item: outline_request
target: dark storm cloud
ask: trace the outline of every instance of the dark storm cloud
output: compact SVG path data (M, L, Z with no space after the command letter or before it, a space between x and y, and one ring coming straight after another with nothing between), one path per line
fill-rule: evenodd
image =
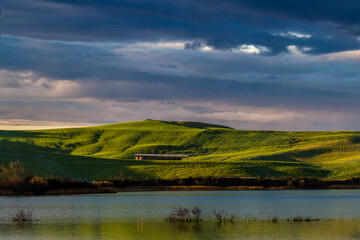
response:
M317 54L356 49L360 47L360 43L356 38L360 23L359 17L360 1L348 0L342 1L338 0L332 1L319 0L289 1L282 0L268 1L263 0L259 1L242 0L238 1L201 1L170 1L166 0L138 1L113 0L71 1L8 0L4 0L4 18L3 29L6 34L48 39L64 39L71 40L78 39L91 41L96 40L129 41L152 41L181 39L186 40L198 39L217 49L224 50L235 48L242 44L262 45L272 50L266 54L272 55L287 51L287 45L296 45L300 47L311 47L310 53ZM287 31L299 31L312 35L312 38L291 38L275 34ZM187 44L185 48L196 48L198 44L193 45ZM322 22L330 22L326 26Z
M203 44L201 41L195 40L196 41L190 42L185 43L184 48L187 49L196 50L200 48Z
M2 47L0 53L0 68L15 71L25 71L29 70L37 73L41 76L57 79L84 79L94 77L93 69L96 64L103 63L107 59L114 57L113 59L120 58L122 56L116 56L106 48L98 47L92 47L80 44L71 44L60 42L48 42L10 37L4 36L2 40ZM102 72L102 68L98 67L97 69L102 76L106 78L107 73L106 71Z
M166 12L170 15L175 13L179 13L183 10L187 10L187 13L201 12L214 13L223 12L224 14L234 14L246 12L250 10L254 11L253 15L258 12L265 14L271 14L275 16L291 18L297 18L310 21L330 21L348 23L346 24L360 23L359 10L360 12L360 4L359 0L306 0L298 1L276 0L269 1L267 0L226 0L222 1L210 0L204 0L192 1L188 0L180 1L156 0L148 1L133 1L111 0L94 0L90 1L78 0L50 0L50 2L60 3L64 3L81 6L95 7L108 10L114 10L124 8L145 12Z
M3 49L0 53L0 64L1 68L13 71L30 71L34 74L30 77L35 83L37 78L46 77L50 81L41 83L42 91L46 91L51 88L51 82L63 79L78 82L83 87L67 97L77 98L88 97L103 100L114 100L120 102L158 101L171 101L220 102L237 105L268 106L275 106L288 108L323 109L333 108L340 109L355 107L358 103L358 92L351 87L342 89L336 87L323 89L321 87L305 86L301 83L297 84L298 75L306 73L311 75L313 80L318 80L328 76L322 75L322 66L311 67L303 64L266 66L269 64L258 60L240 59L225 59L220 63L203 62L202 56L193 57L193 61L201 67L200 71L208 72L209 77L190 75L186 73L186 67L182 71L188 76L179 76L161 72L149 72L138 69L143 65L141 63L127 64L133 60L121 55L115 55L111 49L100 45L42 41L4 36ZM225 80L217 77L214 73L221 72L221 68L226 72L240 71L244 73L245 77L235 78ZM1 87L22 88L27 87L21 78L17 81L6 82ZM169 66L176 54L164 57ZM264 73L256 78L252 74L254 73ZM295 78L281 76L283 75L296 76ZM360 73L354 71L355 77ZM172 65L171 69L178 69ZM247 72L250 77L245 76ZM351 73L348 77L352 77Z
M3 0L3 36L0 46L0 119L49 120L59 119L65 122L77 122L105 123L111 121L138 120L160 115L163 119L212 121L218 123L235 119L234 127L261 129L341 129L345 118L348 129L358 128L360 96L360 84L359 51L343 52L360 49L359 1L345 0L288 1L216 0L181 1L159 0L142 1L138 0ZM298 118L298 122L288 125L284 124ZM304 121L302 128L297 125Z
M241 82L233 80L224 80L196 78L173 77L157 75L152 75L144 73L142 76L143 81L136 79L131 79L126 85L124 89L121 81L116 84L108 82L102 82L100 89L98 83L88 88L86 92L87 96L95 97L101 99L112 99L120 102L129 101L180 101L211 102L224 103L236 105L248 105L262 107L278 107L298 109L342 109L355 107L358 103L357 99L358 94L354 93L350 94L343 91L314 89L300 86L289 86L280 83L276 84L271 84L264 82ZM91 86L86 80L83 85ZM343 104L346 103L346 108Z
M296 18L309 21L329 21L350 24L360 24L360 18L359 14L360 8L360 0L307 0L298 1L276 0L269 1L265 0L241 0L239 1L230 1L236 6L240 7L244 6L251 9L255 9L262 12L276 16L286 18Z

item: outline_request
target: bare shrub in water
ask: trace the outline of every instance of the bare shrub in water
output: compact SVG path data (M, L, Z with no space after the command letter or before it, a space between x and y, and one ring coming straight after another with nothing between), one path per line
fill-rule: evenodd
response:
M267 220L270 222L276 223L280 220L279 219L278 217L271 217L271 218Z
M290 222L309 222L320 221L320 219L319 218L305 217L300 216L296 216L292 218L288 218L287 221Z
M196 207L195 207L191 209L191 213L192 211L194 221L198 222L199 220L200 222L200 219L202 211L200 208Z
M30 211L21 210L17 210L12 216L13 222L22 223L31 223L32 221L32 211L28 210Z
M233 215L229 215L223 210L214 210L213 213L214 215L216 220L220 223L225 222L229 222L233 223L235 218L236 218L236 215L232 214Z
M166 220L170 222L199 222L200 220L202 210L200 208L196 207L192 208L188 208L180 206L173 209L170 215Z

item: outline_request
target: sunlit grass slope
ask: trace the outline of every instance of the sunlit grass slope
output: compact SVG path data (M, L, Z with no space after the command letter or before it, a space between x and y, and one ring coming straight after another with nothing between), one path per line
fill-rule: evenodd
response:
M246 131L233 129L222 126L193 122L179 122L144 120L145 121L114 124L94 127L31 131L0 131L0 159L1 163L18 160L23 162L28 169L35 174L68 177L85 180L120 176L139 178L162 178L169 179L174 178L208 176L253 176L274 177L289 176L296 177L345 178L360 177L360 132L287 132L265 131ZM133 160L134 153L156 153L187 154L191 156L188 160L176 161L137 161Z

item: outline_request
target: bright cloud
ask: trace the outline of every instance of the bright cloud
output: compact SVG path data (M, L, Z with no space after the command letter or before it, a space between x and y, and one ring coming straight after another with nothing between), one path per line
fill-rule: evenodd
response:
M208 52L215 51L212 47L208 46L204 46L199 49L202 51Z
M278 34L281 36L291 38L303 38L307 39L312 37L312 35L311 34L307 34L296 32L289 31L287 32Z
M352 51L348 51L340 52L336 53L326 54L322 56L320 56L321 58L326 59L330 61L339 60L349 60L354 59L352 60L360 59L360 50L356 50Z
M257 46L250 44L243 44L234 49L232 51L236 53L240 53L257 54L261 54L266 53L271 51L267 48L263 46Z
M53 80L46 78L37 76L37 75L30 71L14 71L0 70L0 99L6 99L10 100L19 99L49 99L66 98L71 96L74 97L78 95L81 92L83 88L80 83L70 80Z
M126 46L127 49L183 49L186 42L142 42L144 43L139 43L131 44Z
M302 117L302 114L297 113L292 111L283 111L267 109L268 110L262 111L254 111L250 112L244 111L219 112L204 114L201 116L208 118L213 119L233 121L243 121L260 122L264 123L269 122L282 122L296 119L297 118Z
M69 122L46 121L31 120L25 119L0 119L0 129L5 130L30 130L37 129L35 130L46 129L66 128L81 127L86 127L95 125L95 124L88 122L79 123Z
M302 56L304 55L302 51L298 48L298 46L293 45L289 45L287 48L289 52L290 53L297 56Z

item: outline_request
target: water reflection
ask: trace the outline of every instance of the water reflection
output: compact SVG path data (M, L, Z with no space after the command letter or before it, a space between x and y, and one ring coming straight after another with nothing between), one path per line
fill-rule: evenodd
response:
M0 197L0 239L50 239L127 239L131 240L138 239L205 239L209 240L222 239L226 240L247 239L360 239L360 191L346 190L344 191L250 191L214 192L153 192L123 193L108 195L59 196L45 197L24 197L14 198ZM199 206L203 211L203 220L199 223L171 223L164 221L174 207L179 205L189 207ZM15 224L11 222L11 214L18 209L32 210L34 219L33 224ZM217 224L212 213L214 209L219 210L223 209L227 212L239 216L234 223ZM289 222L285 219L298 215L317 217L322 220L318 222ZM280 220L276 222L267 221L270 217L276 217Z
M273 223L264 221L254 222L241 222L220 224L210 221L206 221L198 223L177 223L155 222L151 223L147 222L140 224L132 222L128 223L121 222L111 223L104 222L75 224L77 223L43 224L34 223L21 226L17 224L4 224L0 225L1 235L1 239L105 239L190 239L204 239L210 240L223 239L227 240L240 239L342 239L360 239L360 221L348 219L346 220L327 220L316 222L291 223L284 221Z

